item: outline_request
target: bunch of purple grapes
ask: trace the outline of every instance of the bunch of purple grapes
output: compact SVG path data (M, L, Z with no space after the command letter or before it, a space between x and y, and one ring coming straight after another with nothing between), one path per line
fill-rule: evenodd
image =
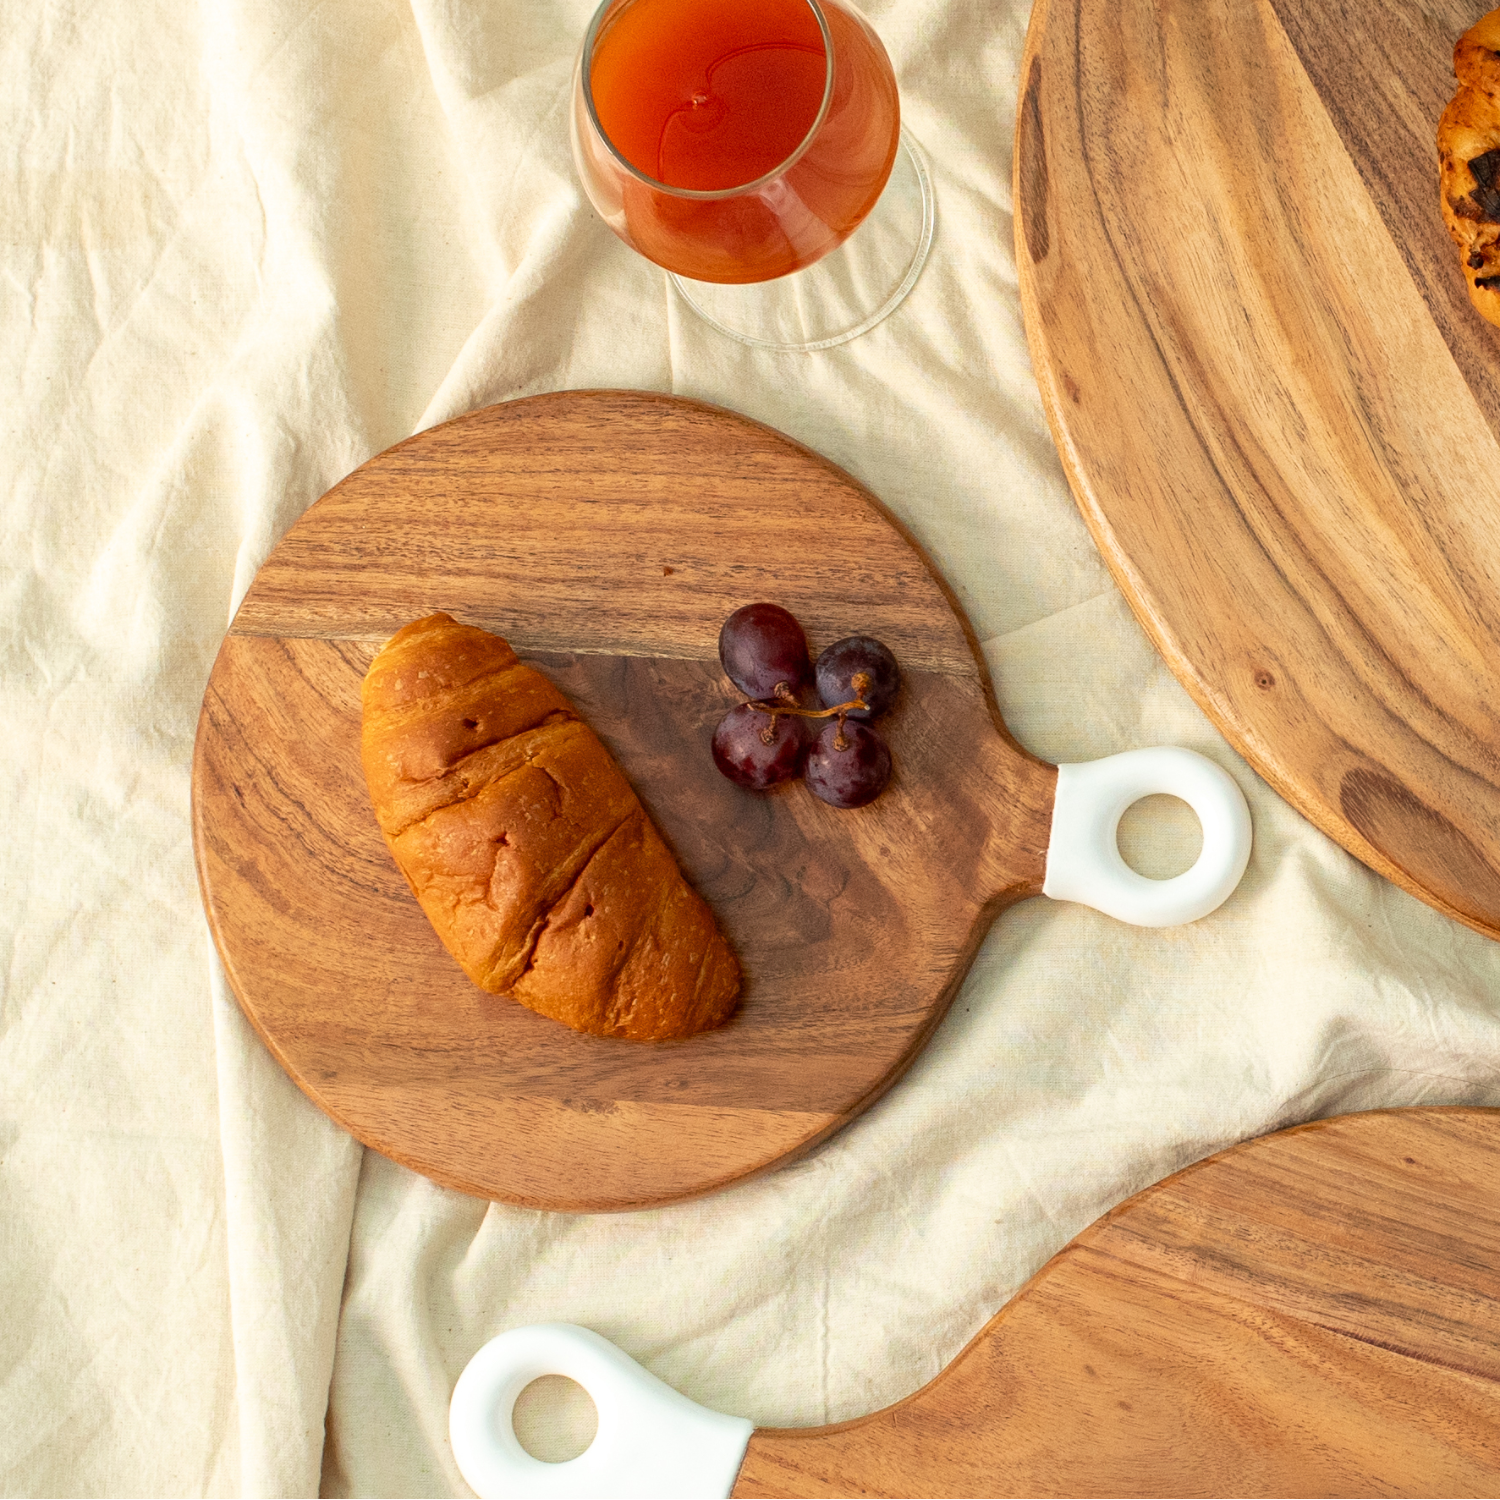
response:
M830 645L813 665L801 625L787 610L769 602L740 607L724 622L719 639L720 661L731 682L751 699L729 711L716 729L711 748L720 773L743 787L760 792L802 775L815 796L838 808L858 808L870 802L884 789L891 775L891 753L871 722L892 704L900 684L900 670L889 648L871 636L853 635ZM806 709L802 703L814 687L822 708Z

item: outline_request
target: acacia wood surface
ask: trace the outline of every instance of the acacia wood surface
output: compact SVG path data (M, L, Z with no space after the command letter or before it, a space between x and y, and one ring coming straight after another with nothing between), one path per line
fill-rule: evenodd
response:
M493 406L407 440L354 472L297 521L259 572L233 622L208 683L195 753L193 831L204 904L236 996L268 1046L305 1093L364 1143L453 1188L526 1206L573 1211L640 1209L712 1191L807 1150L874 1100L902 1071L939 1021L993 915L1041 887L1056 772L1009 739L966 622L911 540L859 484L817 455L763 426L700 403L642 393L573 391ZM399 626L439 609L500 634L563 689L615 755L740 958L746 979L738 1012L726 1027L678 1042L643 1043L581 1035L472 985L442 948L379 838L359 762L359 686L376 649ZM793 610L815 650L858 630L884 639L903 665L904 688L885 724L896 767L891 786L865 810L835 811L795 784L764 796L741 791L716 772L707 749L714 724L738 699L717 665L717 631L733 608L766 597Z
M1373 1112L1320 1121L1246 1143L1196 1165L1121 1204L1058 1254L934 1381L903 1402L862 1419L821 1429L760 1429L753 1434L733 1493L737 1496L1119 1496L1500 1495L1500 1110L1427 1108Z
M1454 90L1452 44L1490 5L1479 0L1036 0L1023 67L1015 168L1019 278L1035 369L1074 494L1116 578L1169 665L1235 746L1289 801L1357 857L1424 900L1491 937L1500 934L1500 335L1473 310L1438 208L1435 123Z

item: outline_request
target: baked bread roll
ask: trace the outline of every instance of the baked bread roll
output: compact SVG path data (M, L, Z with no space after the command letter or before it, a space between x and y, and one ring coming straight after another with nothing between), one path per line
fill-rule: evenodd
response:
M369 669L362 688L362 762L375 813L387 845L442 942L473 982L584 1033L641 1040L681 1037L721 1025L732 1012L740 982L739 968L705 903L691 888L613 758L564 697L543 675L522 663L503 639L439 613L406 626L385 645Z
M1454 52L1454 68L1461 87L1440 118L1437 136L1440 165L1440 189L1443 218L1459 250L1471 302L1486 319L1500 326L1500 9L1487 14L1459 39Z

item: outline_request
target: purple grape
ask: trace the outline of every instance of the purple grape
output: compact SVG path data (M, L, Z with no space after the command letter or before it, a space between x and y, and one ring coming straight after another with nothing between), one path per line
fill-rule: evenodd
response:
M787 715L772 716L745 703L730 710L716 728L712 742L712 753L717 768L729 779L750 790L763 791L800 774L806 751L806 741L799 718Z
M836 720L823 727L808 753L804 773L809 790L822 800L838 808L851 809L865 805L879 795L889 781L892 764L889 750L877 731L861 723L848 722L841 726Z
M728 617L719 635L719 655L724 671L736 687L752 699L768 701L789 692L795 700L811 685L813 675L804 632L794 616L778 605L763 602L743 606Z
M850 710L848 718L867 723L889 708L899 688L901 676L895 657L883 643L869 636L855 635L843 639L828 647L818 658L816 669L817 690L824 707L832 708L860 697L868 706L868 710ZM853 678L861 673L868 679L861 690L853 685Z

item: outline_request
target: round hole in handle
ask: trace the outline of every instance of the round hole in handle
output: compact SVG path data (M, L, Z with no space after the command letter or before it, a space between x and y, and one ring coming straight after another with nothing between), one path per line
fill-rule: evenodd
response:
M567 1376L549 1375L537 1378L521 1390L512 1409L512 1426L520 1445L532 1457L543 1462L557 1463L570 1461L588 1450L597 1434L598 1412L586 1388Z
M1173 878L1189 869L1196 863L1202 848L1202 826L1192 808L1178 797L1160 793L1152 793L1128 806L1121 817L1117 831L1117 845L1126 864L1139 875L1154 880Z
M750 1422L708 1410L676 1392L599 1335L571 1324L540 1324L511 1330L491 1340L474 1355L456 1383L448 1414L450 1441L461 1475L480 1496L562 1500L596 1496L681 1498L729 1495L753 1427ZM543 1462L528 1453L517 1438L513 1421L516 1400L531 1383L547 1375L563 1375L582 1386L595 1405L599 1425L593 1442L578 1456L561 1462Z
M1043 890L1047 896L1088 905L1133 925L1166 926L1194 921L1216 909L1234 891L1247 865L1252 843L1251 821L1243 793L1224 770L1205 757L1177 746L1125 752L1089 763L1060 766ZM1158 792L1181 798L1196 812L1202 831L1202 849L1192 868L1168 880L1150 880L1127 866L1118 848L1118 822L1128 806Z

